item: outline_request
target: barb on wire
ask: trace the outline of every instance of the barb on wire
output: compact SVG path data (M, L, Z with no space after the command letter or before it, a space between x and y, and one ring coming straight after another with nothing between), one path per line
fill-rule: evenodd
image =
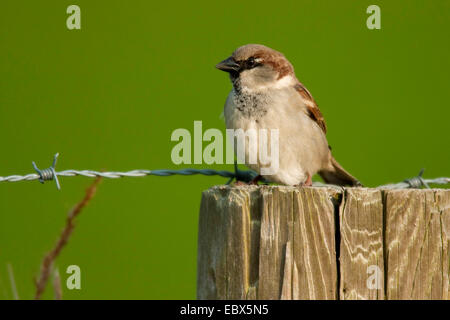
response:
M42 170L39 169L33 160L32 164L35 170L38 174L39 175L38 179L42 184L46 181L51 180L55 180L56 184L58 190L60 190L60 185L55 169L56 164L59 153L55 153L53 161L52 166L46 169Z
M425 169L423 168L422 168L419 173L418 176L408 179L406 179L403 181L410 185L411 188L419 188L423 186L429 189L430 189L429 185L427 183L422 177L423 174Z
M187 169L173 170L169 169L155 170L133 170L125 172L102 172L90 170L68 170L56 172L55 167L59 153L54 155L52 166L46 169L40 170L34 162L31 163L37 173L25 175L13 175L2 177L0 175L0 182L11 182L37 180L43 183L47 181L55 180L57 188L60 189L60 183L58 177L64 176L69 177L75 176L96 177L110 178L111 179L126 177L140 177L152 175L157 176L191 175L221 176L229 179L227 184L229 184L234 180L248 183L258 176L256 172L249 170L239 170L236 162L234 168L234 172L222 170L202 169ZM418 176L408 179L398 183L379 186L376 188L385 189L416 188L424 187L429 188L429 184L435 184L444 185L450 183L450 178L445 177L432 179L423 179L424 168L422 169ZM314 186L325 186L326 184L316 182Z

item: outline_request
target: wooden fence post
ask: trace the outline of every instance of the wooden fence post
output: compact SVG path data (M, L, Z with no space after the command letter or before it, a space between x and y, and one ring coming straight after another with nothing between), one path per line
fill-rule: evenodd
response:
M281 186L217 186L203 192L199 220L197 290L197 299L449 299L450 245L450 190L439 189L425 190L385 190L361 188L322 188L310 187L300 188Z

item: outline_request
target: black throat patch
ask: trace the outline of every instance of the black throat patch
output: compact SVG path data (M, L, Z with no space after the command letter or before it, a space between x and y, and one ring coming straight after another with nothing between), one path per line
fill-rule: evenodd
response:
M237 109L244 117L254 119L259 119L267 113L267 109L266 102L267 104L267 99L265 95L260 93L250 93L240 90L236 90L236 86L235 88L234 103Z

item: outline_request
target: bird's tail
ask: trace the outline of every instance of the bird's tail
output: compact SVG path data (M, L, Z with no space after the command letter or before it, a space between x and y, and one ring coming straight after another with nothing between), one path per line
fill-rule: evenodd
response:
M319 174L323 179L326 183L344 186L346 185L353 186L362 186L362 184L354 177L349 173L331 156L331 164L329 168L320 171Z

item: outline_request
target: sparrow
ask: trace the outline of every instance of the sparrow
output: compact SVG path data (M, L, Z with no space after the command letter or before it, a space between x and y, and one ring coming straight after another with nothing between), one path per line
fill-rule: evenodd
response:
M269 175L262 175L266 181L293 186L299 185L312 186L312 176L318 173L326 183L338 185L361 186L360 182L343 168L333 157L326 138L327 129L324 118L313 97L307 89L296 77L293 66L282 53L263 45L257 44L247 44L236 49L230 57L217 64L216 68L228 73L232 84L232 89L227 98L224 109L224 116L227 129L237 130L260 129L278 129L279 164L276 172ZM249 151L246 147L245 152L245 164L260 175L252 182L257 182L261 177L261 170L263 166L260 161L248 163Z

